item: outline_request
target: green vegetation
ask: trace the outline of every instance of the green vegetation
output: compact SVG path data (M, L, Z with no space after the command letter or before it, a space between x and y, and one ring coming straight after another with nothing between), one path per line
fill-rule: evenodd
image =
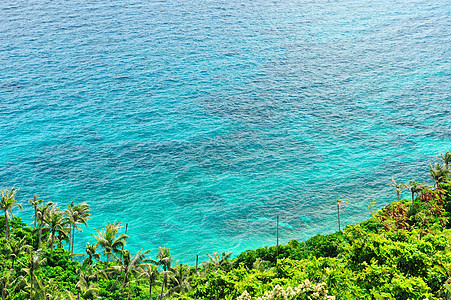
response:
M445 164L429 165L430 175L435 184L433 188L413 180L405 184L397 184L393 178L391 185L397 189L398 200L377 211L372 210L375 202L370 203L371 218L359 224L349 225L331 235L317 235L304 242L293 240L285 245L269 246L243 252L232 260L230 252L209 254L209 260L197 268L173 262L169 249L160 247L152 260L148 251L139 250L135 255L125 249L128 236L120 231L124 228L117 222L109 223L103 228L96 229L95 241L87 243L82 263L73 259L75 229L80 230L82 224L86 225L90 218L89 205L85 203L77 204L72 201L64 211L51 201L46 203L37 196L28 202L34 207L34 227L28 226L12 214L12 210L21 206L15 199L18 190L14 188L1 191L0 242L0 292L3 300L42 299L178 299L182 300L199 299L238 299L242 300L299 299L451 299L451 182L449 164L451 156L448 152L437 157ZM409 189L412 199L401 199L400 189ZM337 203L338 226L340 226L339 213L344 201L339 199Z

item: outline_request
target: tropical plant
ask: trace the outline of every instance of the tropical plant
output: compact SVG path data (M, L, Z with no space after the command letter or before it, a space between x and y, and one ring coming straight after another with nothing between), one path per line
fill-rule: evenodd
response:
M177 261L174 267L171 268L171 272L168 278L168 285L170 288L167 294L175 294L180 296L182 292L185 293L191 289L191 285L190 283L192 279L191 272L191 267L180 264Z
M342 207L343 204L348 203L348 202L342 199L337 199L337 211L338 223L338 227L339 231L341 231L340 218L340 210L343 210L341 211L345 212Z
M58 230L59 234L67 234L66 221L64 217L62 212L59 207L53 207L45 217L44 220L45 224L49 227L50 233L49 239L50 241L51 254L50 257L54 256L53 255L53 247L55 239L56 233Z
M142 261L145 259L145 256L149 251L142 252L141 248L136 255L132 259L129 250L123 250L123 261L117 261L122 264L118 265L112 266L112 270L118 274L124 274L123 280L121 285L128 288L128 299L130 299L130 274L138 272L136 271Z
M87 241L85 249L87 256L83 261L83 264L86 265L91 265L93 264L93 260L100 261L101 255L101 254L96 252L97 248L97 244L96 243L92 243L88 242Z
M171 267L171 263L172 259L169 248L161 247L161 245L158 249L157 260L152 260L156 265L161 266L162 266L164 271L166 271L170 269Z
M443 166L437 163L435 163L434 168L430 163L429 166L430 170L429 171L431 177L434 181L435 182L434 186L437 187L439 186L439 183L445 182L447 178L450 173L450 171L447 167L443 167Z
M98 279L102 276L101 272L95 270L90 266L88 266L85 271L81 270L80 268L79 272L78 281L75 288L78 288L82 298L85 299L96 299L99 292L99 287L97 283Z
M171 262L172 258L170 254L170 249L168 248L162 247L160 246L158 250L157 259L157 260L152 262L156 263L159 266L163 266L163 278L161 291L160 296L159 298L162 299L163 297L163 293L165 285L166 287L168 277L170 273L171 266Z
M29 252L29 260L25 263L20 262L23 267L21 271L25 272L28 277L29 283L29 291L30 299L32 300L34 293L33 288L41 290L43 289L43 285L36 275L36 271L42 266L46 263L47 259L45 258L41 258L41 251L34 251L30 249Z
M18 240L12 239L8 240L5 247L9 257L10 257L12 261L11 264L11 270L15 269L14 268L14 264L17 258L29 248L29 247L26 243L26 237L24 237L20 240Z
M54 204L53 202L48 202L44 205L41 205L37 206L37 220L39 224L39 232L38 245L38 249L41 249L42 231L45 221L44 221L48 214L52 208Z
M407 187L411 193L412 195L412 202L414 202L414 197L416 193L417 195L427 188L428 186L427 184L423 183L416 182L415 180L411 179L408 184Z
M73 254L75 229L82 231L82 229L77 225L82 224L87 226L87 222L90 218L89 215L89 205L84 202L78 205L74 205L74 200L67 206L69 207L65 210L65 214L68 221L70 227L69 230L69 251Z
M125 234L121 234L116 237L119 229L122 227L120 222L108 223L104 229L94 229L97 231L97 235L93 235L97 241L96 245L100 245L103 249L103 254L107 256L106 265L107 265L111 256L121 251L121 247L126 245L126 238L129 237Z
M333 296L328 296L328 291L324 282L316 284L312 284L307 278L303 283L293 289L290 285L287 289L283 289L278 283L273 290L267 292L261 297L257 298L257 300L297 300L295 299L304 300L311 300L315 299L322 300L333 300L336 298ZM247 291L244 291L242 295L237 298L237 300L250 300L252 299L250 295Z
M159 273L158 271L158 267L152 264L148 263L140 265L140 266L137 271L138 275L138 279L139 281L148 282L149 284L149 300L152 300L152 287L155 283L157 277Z
M437 159L445 163L445 166L448 170L451 163L451 152L447 151L446 150L445 154L440 153L438 157L437 155Z
M160 294L159 299L163 299L164 294L163 293L168 281L169 274L172 272L168 270L164 270L162 271L163 275L163 279L161 283L162 284L161 286L161 290Z
M37 224L37 209L38 205L39 205L44 201L41 199L39 199L38 195L35 194L33 198L33 199L28 200L29 204L33 205L34 209L34 225L36 228Z
M1 195L0 209L4 210L6 238L8 239L9 237L9 220L10 218L9 213L11 213L11 219L15 218L12 214L12 209L17 205L19 208L23 208L22 207L17 201L15 198L18 191L19 190L13 187L12 186L11 190L5 189L0 191Z
M16 275L15 271L10 269L11 270L5 270L0 276L0 288L1 292L2 300L4 300L8 299L8 296L13 294L17 289L18 285L23 281L23 276L16 276Z
M399 202L401 195L401 191L402 189L406 189L407 187L407 185L403 183L399 184L397 183L393 177L392 178L392 183L389 184L390 186L395 187L398 199Z
M205 270L212 271L220 270L227 271L229 270L232 264L230 260L231 257L233 252L223 252L221 256L217 252L213 252L213 254L211 255L207 253L208 258L209 256L209 261L205 262L204 263Z

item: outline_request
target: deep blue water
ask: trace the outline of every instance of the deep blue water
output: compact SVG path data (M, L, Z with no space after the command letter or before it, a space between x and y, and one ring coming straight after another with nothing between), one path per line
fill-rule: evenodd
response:
M133 252L142 247L155 253L158 246L170 247L175 258L193 264L196 253L206 260L206 253L232 251L236 254L244 250L275 243L275 219L280 214L282 243L294 238L304 240L317 233L330 233L336 230L336 198L349 198L342 224L359 222L369 217L368 204L375 198L379 209L397 196L389 184L393 175L400 182L412 178L429 183L427 163L434 162L434 156L451 148L451 2L446 0L382 1L343 0L321 1L300 0L156 1L120 0L0 1L0 188L20 187L18 199L25 207L19 214L27 222L32 222L32 207L26 202L35 193L64 207L73 199L88 202L92 208L92 219L82 233L76 235L77 248L80 253L94 229L114 220L129 224L129 247Z

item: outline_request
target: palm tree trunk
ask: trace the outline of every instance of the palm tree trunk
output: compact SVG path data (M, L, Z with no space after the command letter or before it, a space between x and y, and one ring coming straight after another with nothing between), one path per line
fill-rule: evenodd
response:
M159 299L161 300L163 297L163 292L164 284L163 282L162 287Z
M74 249L73 251L74 246L74 242L75 228L75 223L72 227L72 248L71 253L73 253Z
M8 212L6 208L5 211L5 226L6 234L6 238L9 239L9 229L8 216Z
M53 231L52 233L51 248L51 258L53 254L53 248L54 242L55 234Z
M152 294L152 283L150 279L149 281L149 300L151 300Z
M34 205L35 215L35 222L34 227L38 226L37 225L37 207L38 206Z
M34 299L33 298L32 296L33 294L33 264L32 257L31 255L31 259L30 276L30 300Z
M340 219L339 212L340 208L338 204L337 205L337 209L338 223L339 231L341 231L340 223Z
M70 228L68 238L69 236L69 243L68 252L72 251L71 250L71 232L72 224L70 224Z
M39 231L39 236L38 249L42 248L41 247L42 231L42 221L43 223L42 219L40 224Z
M163 293L166 280L166 274L164 271L162 287L160 295L160 300L163 298Z
M277 228L276 232L277 230L276 236L277 234L276 250L276 265L278 261L279 249L279 215L277 215Z

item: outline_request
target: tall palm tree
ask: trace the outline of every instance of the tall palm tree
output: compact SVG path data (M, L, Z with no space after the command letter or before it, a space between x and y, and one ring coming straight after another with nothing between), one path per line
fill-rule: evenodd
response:
M4 300L8 299L9 295L12 295L23 280L23 276L20 276L16 277L16 274L14 270L6 270L1 274L0 275L0 288L1 292L2 300Z
M34 282L36 285L39 289L43 289L43 286L41 282L37 277L36 275L36 271L39 267L43 266L46 262L46 258L41 258L41 254L40 251L33 251L30 249L29 253L30 257L28 261L25 263L21 263L22 267L23 265L22 271L24 271L28 277L30 281L30 300L32 300L34 292L33 293Z
M93 259L94 259L99 262L101 254L96 252L97 248L97 244L96 243L92 243L88 242L86 244L85 250L87 254L87 258L84 259L83 262L84 265L92 265L93 263Z
M97 235L93 235L97 241L96 245L100 245L103 249L103 254L107 256L105 267L107 265L111 256L117 253L120 253L120 248L126 245L126 238L129 237L125 234L121 234L117 236L118 231L121 227L120 222L108 223L104 229L94 229L97 231Z
M61 232L66 233L66 226L65 219L62 212L59 207L53 207L46 216L45 215L44 221L49 228L50 230L50 236L49 236L51 248L51 253L50 257L52 257L53 253L53 247L55 239L56 233L57 231Z
M148 263L141 265L137 272L138 272L138 280L148 282L149 284L149 300L152 300L152 287L155 283L157 277L159 273L158 272L158 267L152 264Z
M122 285L123 286L128 288L128 299L130 299L130 280L129 278L130 274L137 272L137 269L141 263L145 259L145 255L150 251L148 250L143 253L141 248L136 255L132 259L129 250L123 251L123 260L122 264L118 265L112 267L112 270L120 274L124 274Z
M165 270L161 273L163 273L163 278L161 290L159 298L160 300L164 298L163 297L164 288L167 284L168 279L169 275L172 272L169 270Z
M407 187L407 185L403 183L400 184L396 183L395 179L392 176L392 183L388 184L391 186L396 188L397 198L398 196L398 202L400 199L401 195L401 191L402 189L406 189Z
M410 191L412 195L412 202L414 202L414 198L415 194L419 195L418 194L428 187L428 185L424 183L420 183L415 181L416 180L411 179L409 182L408 188Z
M33 198L28 201L30 204L34 206L34 225L36 228L37 224L37 209L38 205L40 205L43 201L43 200L38 198L38 195L35 194Z
M13 219L12 211L13 207L18 206L19 208L23 208L22 207L17 201L15 197L17 193L18 189L12 187L11 190L6 189L0 191L1 195L0 209L4 210L5 221L6 235L7 240L9 237L9 212L11 212L11 219Z
M101 277L102 277L100 272L96 271L90 266L85 269L85 271L79 270L79 279L76 285L76 287L80 290L81 294L82 299L96 299L99 291L99 288L97 282L100 276Z
M42 229L44 225L44 220L49 213L52 208L54 204L53 202L47 202L47 204L37 206L37 218L39 225L39 230L38 249L42 248L41 247L42 233Z
M170 253L170 249L168 248L163 247L159 247L157 257L158 261L153 261L158 265L163 267L163 279L161 292L159 298L161 299L163 298L163 294L164 288L165 287L167 283L167 279L170 272L171 266L171 261L172 259Z
M434 186L437 187L438 187L439 183L445 182L448 177L449 173L450 175L450 170L447 168L437 163L435 163L434 167L430 164L429 163L430 170L429 170L431 178L433 179L435 183Z
M65 210L65 214L67 219L70 226L69 231L69 251L73 254L74 241L75 229L82 231L82 229L77 225L82 224L87 226L87 222L90 218L89 215L89 205L84 202L78 205L74 205L74 200L68 205L68 209ZM72 244L72 249L71 247Z
M182 264L176 262L175 267L171 268L171 274L169 277L169 284L170 290L166 293L171 294L181 295L179 293L186 292L191 289L190 280L192 279L191 272L191 268ZM232 251L227 253L223 253L222 261L231 266L231 264L228 260L228 254L232 255ZM226 267L223 269L227 270L230 268Z
M437 159L445 163L445 165L446 169L450 169L449 165L451 164L451 152L448 151L444 154L440 153L440 156L437 156Z
M8 254L8 255L12 260L11 266L11 270L13 270L16 259L30 247L26 244L26 237L24 237L20 240L18 240L10 239L6 244L6 250Z
M340 216L340 210L344 212L345 212L342 207L343 204L348 203L348 202L343 199L337 199L337 211L338 223L339 231L341 231Z
M67 223L69 224L68 239L68 252L71 252L71 239L72 229L73 219L72 215L73 215L75 211L74 210L75 206L74 201L73 199L71 203L66 206L69 207L65 210L64 211L65 217L66 215Z
M231 263L229 259L231 258L233 252L223 252L220 257L220 255L216 252L212 252L214 253L211 255L207 253L208 258L209 256L209 261L205 262L204 263L205 269L212 270L216 270L220 269L226 271L230 270L231 264Z
M171 266L171 262L172 258L170 253L170 249L168 248L163 247L159 247L157 257L158 261L155 261L156 264L159 265L163 266L164 271L165 271L169 270Z

